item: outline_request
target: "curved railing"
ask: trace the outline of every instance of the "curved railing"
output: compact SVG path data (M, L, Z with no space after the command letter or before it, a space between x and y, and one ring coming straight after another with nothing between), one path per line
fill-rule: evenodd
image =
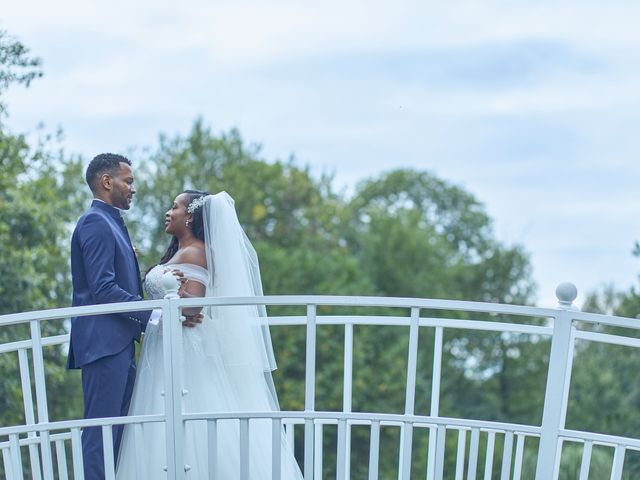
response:
M564 442L583 445L579 479L587 480L594 446L604 446L613 450L610 479L622 479L626 452L640 450L640 440L591 432L568 430L565 425L575 340L583 340L639 348L640 341L632 335L640 326L636 319L582 313L570 306L576 294L566 285L559 289L560 308L544 308L461 301L397 298L318 296L270 296L253 298L217 298L181 299L173 295L161 300L37 311L0 316L0 328L23 324L30 325L30 338L0 345L0 355L17 355L21 378L25 425L0 426L0 445L5 475L10 479L23 479L27 470L34 479L82 478L81 429L88 426L102 426L107 478L114 478L114 457L111 445L112 425L131 424L138 430L147 422L165 422L167 434L167 478L189 478L189 466L184 464L181 437L184 425L189 422L207 422L208 466L213 467L218 461L215 448L217 423L239 418L241 457L245 466L241 471L241 478L248 478L249 441L252 422L258 418L270 419L276 439L284 425L293 446L296 434L303 434L300 461L306 480L322 478L323 464L329 458L323 450L323 432L326 427L337 428L335 470L337 479L351 478L351 433L353 428L366 428L369 432L368 479L379 478L380 440L383 429L400 429L397 478L411 479L414 456L423 454L427 479L442 479L445 475L456 479L497 478L522 479L525 451L533 452L537 459L535 478L541 480L558 478ZM306 316L270 316L271 329L303 326L306 330L304 411L218 413L195 414L183 412L180 364L181 343L180 309L184 307L245 304L306 307ZM41 322L91 314L147 310L153 308L163 309L165 389L165 412L161 415L50 422L49 418L43 348L68 343L68 335L42 337ZM441 381L444 333L450 330L483 331L551 339L541 425L530 425L446 417L440 415ZM404 409L403 413L353 412L354 325L390 326L402 329L408 337ZM316 410L316 353L317 327L336 324L344 329L342 398L342 412ZM432 354L431 391L427 413L415 412L419 351ZM322 315L317 311L328 307L347 307L351 309L381 307L389 311L400 311L401 315ZM583 328L595 324L629 329L630 335L613 335ZM280 442L273 442L273 479L280 478ZM424 454L415 451L412 445L417 435L426 435L428 448ZM418 345L421 329L433 329L433 344ZM445 473L445 457L454 455L455 467ZM492 320L474 320L472 316L489 314ZM143 450L139 434L134 448ZM508 317L510 321L497 321L501 316ZM427 314L441 311L441 317Z

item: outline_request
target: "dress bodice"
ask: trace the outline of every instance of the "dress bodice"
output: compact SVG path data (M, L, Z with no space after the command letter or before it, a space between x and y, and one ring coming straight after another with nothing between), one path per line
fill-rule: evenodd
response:
M145 278L144 286L148 299L160 299L164 298L166 291L162 283L162 278L165 272L169 270L176 269L182 271L185 278L195 281L207 286L209 277L207 269L193 264L182 264L176 263L174 264L169 264L157 265L148 272Z

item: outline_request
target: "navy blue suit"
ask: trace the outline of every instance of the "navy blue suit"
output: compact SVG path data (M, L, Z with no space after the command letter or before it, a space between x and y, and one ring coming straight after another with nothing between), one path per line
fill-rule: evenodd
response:
M71 336L67 368L82 368L82 377L85 411L85 418L97 418L127 415L135 378L135 354L134 341L139 340L149 318L150 311L95 315L72 318ZM115 208L95 199L89 209L78 221L71 240L71 263L73 287L73 306L136 301L142 300L142 290L138 265L126 227L119 211ZM102 480L104 475L101 428L88 428L83 431L82 440L86 480ZM114 452L116 460L122 432L122 427L114 427Z

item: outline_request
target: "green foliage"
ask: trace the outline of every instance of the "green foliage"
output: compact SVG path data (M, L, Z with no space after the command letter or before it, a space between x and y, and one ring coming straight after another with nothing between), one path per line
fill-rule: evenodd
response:
M481 204L469 193L426 172L405 169L393 171L360 184L348 206L350 221L347 236L352 249L359 257L366 274L372 278L378 293L385 295L475 300L499 302L526 303L531 300L534 289L528 257L520 247L505 247L494 239L490 220Z
M640 391L636 374L640 366L637 348L582 341L576 344L567 416L567 427L636 438L640 435L640 425L636 413L640 405ZM627 292L617 290L612 284L606 284L596 291L589 293L581 310L590 312L634 318L640 318L640 295L635 287L631 287ZM625 471L632 478L640 478L640 456L631 454L625 458ZM636 337L640 336L638 330L624 329L597 325L591 328L597 332ZM640 247L636 241L633 256L640 256Z
M534 291L528 257L520 246L504 246L494 238L490 221L481 204L468 193L424 171L398 170L362 182L348 200L332 191L331 178L316 179L292 160L268 162L261 158L258 146L246 145L236 130L216 135L198 119L187 137L161 138L156 151L133 159L138 187L137 199L128 217L134 240L141 248L143 269L156 263L169 242L161 220L172 199L186 187L216 192L225 189L235 198L239 217L259 253L266 294L338 294L446 298L528 304ZM1 292L9 300L2 312L69 305L68 237L74 221L86 205L88 191L83 185L81 163L54 149L52 138L44 137L37 148L31 148L23 137L3 133L0 143L2 149L0 251L4 259ZM533 344L527 336L449 330L445 336L440 406L441 415L535 424L540 421L549 345L539 338ZM395 327L356 326L354 333L353 411L402 412L404 408L408 330ZM279 365L275 378L282 408L298 410L304 407L305 328L274 328L272 332ZM341 411L344 329L336 326L319 326L317 348L317 408ZM77 376L64 370L64 350L47 349L47 375L52 419L79 416L81 399ZM8 380L2 383L3 423L22 423L21 393L15 359L3 355L0 367ZM420 335L421 353L418 359L416 413L428 413L431 388L433 330L423 330ZM353 459L352 474L357 478L367 473L369 430L355 428L352 434ZM379 466L384 477L396 470L398 432L391 428L382 430L383 457ZM408 316L406 310L378 309L321 308L319 314L367 314ZM414 439L415 472L422 472L428 436L421 431ZM571 414L598 422L586 412L597 406L583 401L578 412L573 404ZM335 451L337 438L328 427L324 439L326 452ZM615 404L613 392L610 407L627 411L635 406L633 392L628 402ZM270 309L271 314L305 314L302 308ZM472 318L455 312L422 312L426 315ZM64 332L64 323L50 323L47 335ZM600 388L621 391L602 377ZM477 318L490 321L514 321L511 317ZM453 470L453 457L446 456L446 471ZM332 459L328 452L325 474L330 474ZM14 329L11 339L27 334ZM619 305L633 305L626 296ZM455 438L446 439L454 452ZM612 425L619 420L606 419Z
M41 135L37 147L31 147L23 135L11 135L0 126L0 259L0 314L60 307L70 305L69 228L77 217L86 194L77 191L77 179L81 172L80 160L65 158L62 151L54 149L55 139L50 135ZM47 347L43 351L50 420L81 417L82 413L82 398L79 373L68 373L65 367L66 348ZM0 353L0 399L1 425L25 424L23 397L17 353ZM0 326L0 345L29 338L29 325ZM46 337L68 333L64 320L52 320L40 323L42 336ZM30 354L28 362L33 383L33 360Z
M81 170L80 161L63 159L61 153L53 154L45 150L52 139L48 136L42 139L43 145L34 150L29 147L22 136L14 136L0 131L1 170L0 177L0 255L3 260L0 272L0 292L3 302L0 313L10 313L69 304L70 281L68 259L68 235L70 226L77 216L83 195L76 193L76 180Z
M0 97L12 83L24 84L27 87L33 79L43 76L40 69L41 61L39 58L33 58L28 56L29 50L20 42L12 38L4 31L0 29ZM6 108L3 102L0 100L0 119Z
M157 149L132 156L138 194L127 219L144 271L157 262L169 243L162 220L174 197L185 189L196 188L214 193L226 189L235 199L239 219L259 254L265 294L330 294L441 298L524 304L530 303L535 292L528 255L521 246L502 245L494 236L491 221L482 204L468 192L426 171L401 169L362 181L349 198L334 192L331 177L315 178L293 159L266 161L257 145L247 144L237 130L215 134L199 118L186 136L160 136ZM42 134L36 146L0 126L0 285L0 314L69 305L69 236L75 220L86 207L89 193L84 183L81 162L56 147L57 138ZM548 340L530 337L449 329L444 336L440 415L532 424L540 423L549 349ZM640 425L633 421L640 399L632 373L640 366L623 351L581 345L577 350L567 425L636 436ZM353 411L404 412L408 338L408 329L388 326L354 326ZM304 409L305 327L271 329L279 367L274 376L282 409ZM317 331L317 409L342 410L344 327L320 325ZM81 398L78 373L65 371L65 349L46 347L44 354L51 419L80 417ZM11 83L26 84L41 75L39 59L29 58L27 48L0 31L0 96ZM24 423L17 356L4 354L0 356L0 424ZM431 396L434 330L420 331L415 413L428 415ZM634 290L624 295L613 292L604 298L593 296L589 307L634 317L640 314L640 298ZM381 431L380 477L389 479L397 469L399 430L392 426ZM355 426L352 433L352 477L366 478L368 456L369 430ZM428 434L416 431L412 473L424 478ZM322 308L317 313L409 316L405 309ZM336 428L325 428L325 476L335 475L331 456L337 446ZM503 316L473 316L456 312L420 312L424 316L511 322L516 319ZM0 328L0 343L28 338L28 330L23 326ZM45 337L66 332L67 325L63 320L42 323ZM605 471L610 462L608 453L594 450L593 472ZM270 315L305 315L303 306L270 308ZM574 469L579 454L567 449L566 470ZM524 472L533 472L536 457L527 449ZM447 435L447 450L455 451L455 435ZM446 456L445 472L453 472L453 456ZM543 320L532 318L523 320L538 325ZM480 459L486 446L481 442Z
M69 227L76 218L87 195L77 189L77 179L81 172L81 162L77 159L67 158L62 150L56 146L60 141L60 134L53 135L36 131L37 140L29 143L25 136L12 134L0 122L0 260L0 314L59 307L70 305L70 279L68 249ZM68 373L64 367L66 352L58 347L45 347L43 353L48 393L49 419L77 418L82 412L82 400L79 375ZM40 60L29 58L27 49L20 43L7 37L6 32L0 32L0 95L13 83L29 85L30 81L40 76ZM25 420L17 352L0 354L0 425L24 424ZM0 343L4 344L30 337L28 325L0 327ZM67 333L64 320L41 322L41 330L43 337ZM28 360L33 381L33 360L29 353ZM4 105L0 97L0 111L4 113Z
M312 178L307 169L297 166L294 160L268 162L261 158L258 146L245 144L237 131L215 135L198 119L187 137L161 138L156 152L133 159L138 188L136 201L128 217L134 241L140 246L143 269L156 263L169 243L161 220L172 199L187 187L216 192L225 189L235 198L239 218L258 251L266 294L325 294L402 296L528 302L533 291L528 259L519 247L505 247L493 238L490 220L479 203L468 193L423 171L399 170L362 182L349 200L333 192L330 177ZM18 212L8 213L3 224L8 236L23 235L18 250L8 242L3 254L14 261L13 272L26 282L34 282L33 292L48 292L51 303L39 302L17 289L11 294L21 302L8 306L9 311L25 310L28 305L68 305L68 233L86 197L79 163L46 154L46 145L30 157L28 146L11 137L5 147L16 152L4 178L12 204L21 203ZM463 334L445 341L446 358L442 389L442 407L448 414L493 419L517 419L519 414L509 410L511 396L504 397L506 388L514 382L544 378L544 352L524 368L505 352L524 351L528 344L518 339L493 339L478 334L473 340ZM353 411L403 412L406 376L407 330L393 327L359 327L355 328ZM305 328L275 328L272 335L280 367L275 377L283 409L303 409ZM341 411L344 330L338 327L324 326L318 328L317 376L318 408ZM398 465L392 453L398 433L389 428L381 436L386 447L380 474L387 475ZM362 429L353 432L354 457L366 458L369 433ZM431 359L424 358L418 381L418 390L430 393ZM493 372L487 379L474 378L466 358L483 356L488 360L476 369ZM52 389L64 384L64 375L54 369L48 372ZM409 312L385 309L369 312L356 312L407 316ZM271 314L305 314L301 309L270 309ZM321 314L354 313L354 309L323 308ZM353 464L353 474L360 477L366 470L366 464ZM24 276L24 257L38 260ZM335 436L326 437L327 451L335 451ZM16 383L10 396L16 400L20 388ZM461 385L468 398L456 398ZM50 352L62 366L61 352ZM427 412L423 397L418 402L422 412ZM426 448L426 436L415 447ZM432 342L432 333L420 341ZM3 288L17 288L14 281ZM525 411L530 403L524 402L520 410ZM478 412L477 404L487 405ZM512 387L515 397L521 391Z

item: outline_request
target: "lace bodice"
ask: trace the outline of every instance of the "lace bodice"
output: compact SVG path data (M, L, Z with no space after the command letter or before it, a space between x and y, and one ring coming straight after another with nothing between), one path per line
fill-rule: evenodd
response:
M162 284L162 277L167 270L178 269L184 273L185 278L201 283L206 286L208 282L209 275L207 270L197 265L189 264L179 264L170 264L158 265L151 269L146 276L144 284L144 288L148 299L159 299L164 298L166 292Z

